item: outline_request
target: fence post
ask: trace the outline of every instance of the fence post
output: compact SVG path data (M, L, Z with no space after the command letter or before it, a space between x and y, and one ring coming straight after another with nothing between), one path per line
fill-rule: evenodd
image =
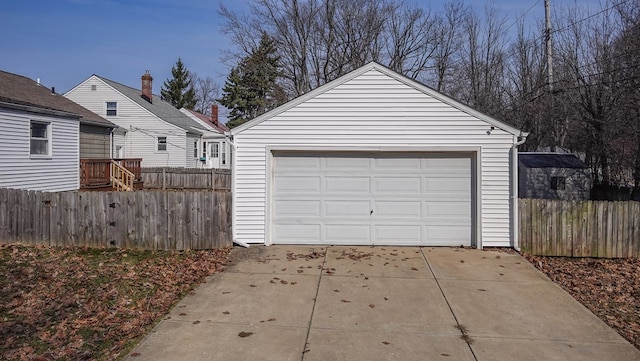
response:
M166 190L166 170L163 166L162 171L162 190Z
M215 178L216 170L215 168L211 168L211 187L212 191L215 191Z

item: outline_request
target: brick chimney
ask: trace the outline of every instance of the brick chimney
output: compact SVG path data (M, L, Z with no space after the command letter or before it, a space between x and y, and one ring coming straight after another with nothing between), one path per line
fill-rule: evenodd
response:
M213 104L211 107L211 120L214 125L217 126L219 125L218 120L218 106L217 104Z
M141 77L142 81L142 97L149 102L152 103L152 83L153 79L149 72L149 70L146 70L145 74Z

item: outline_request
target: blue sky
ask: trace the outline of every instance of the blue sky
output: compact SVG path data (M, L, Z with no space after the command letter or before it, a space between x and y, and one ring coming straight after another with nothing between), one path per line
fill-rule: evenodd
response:
M0 31L3 35L0 41L0 70L16 73L34 79L39 78L43 85L56 87L56 92L64 93L94 73L115 81L134 87L140 86L140 77L148 69L154 78L153 91L158 94L163 82L171 76L170 71L178 58L182 58L187 68L202 77L211 76L222 86L229 70L220 61L223 49L228 49L232 46L219 31L223 21L217 14L219 0L5 0L0 11ZM503 12L509 25L532 6L537 3L526 15L527 21L532 23L544 19L544 0L494 0L495 5ZM235 9L246 9L248 0L222 1L228 7ZM577 0L582 4L589 4L592 13L597 11L598 0ZM466 0L480 12L485 4L484 0ZM572 4L575 0L552 0L553 7ZM438 9L443 1L431 0L431 8Z

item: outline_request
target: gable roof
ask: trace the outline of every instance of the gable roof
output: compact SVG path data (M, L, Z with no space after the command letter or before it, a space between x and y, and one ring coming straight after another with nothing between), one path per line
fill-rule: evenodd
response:
M351 80L363 74L372 70L378 71L400 82L459 110L486 122L490 125L503 130L514 135L526 138L528 134L512 126L491 117L445 95L415 80L411 79L375 62L371 62L365 65L315 89L294 99L231 130L232 135L239 133L279 114Z
M141 90L130 87L94 74L94 76L101 80L123 95L130 99L148 111L164 121L183 129L190 133L200 134L207 129L181 112L171 104L163 100L158 95L152 95L152 103L142 97Z
M66 113L71 116L80 118L80 122L84 124L89 124L112 128L118 127L113 123L67 98L60 94L53 93L52 90L26 77L4 71L0 71L0 102L28 107L37 108L46 111L54 111Z
M212 128L213 130L222 134L225 132L229 131L229 129L225 124L218 122L217 123L212 121L211 117L196 111L184 108L181 109L182 112L183 110L191 114L195 117L199 119L203 122L208 126Z
M519 153L518 156L519 162L524 166L530 168L572 168L581 169L588 168L585 163L573 154L551 153L535 153Z

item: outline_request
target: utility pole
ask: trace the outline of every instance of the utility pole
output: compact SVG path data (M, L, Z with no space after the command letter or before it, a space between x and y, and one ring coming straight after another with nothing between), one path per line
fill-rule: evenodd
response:
M552 40L551 17L550 0L545 0L545 41L546 49L547 71L547 80L549 93L553 93L553 76L552 53Z

